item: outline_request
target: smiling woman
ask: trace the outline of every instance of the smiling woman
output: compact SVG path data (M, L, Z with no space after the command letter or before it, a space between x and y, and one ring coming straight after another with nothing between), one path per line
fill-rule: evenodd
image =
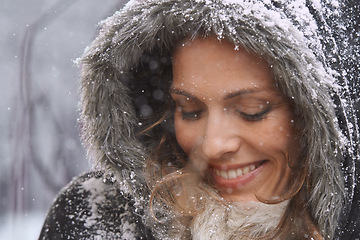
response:
M103 22L98 36L88 48L80 61L81 69L81 117L83 140L90 156L100 171L86 174L76 179L64 188L50 210L41 235L42 239L60 238L77 239L226 239L354 239L360 237L358 170L358 130L345 68L337 61L340 74L330 67L337 59L337 41L344 36L338 8L342 5L309 1L207 0L135 1L128 3L125 8ZM335 37L331 27L338 31Z
M172 79L165 79L162 83L169 91L166 107L162 110L158 121L153 124L145 124L143 134L161 132L159 144L150 155L146 172L149 185L152 190L150 206L154 200L174 208L174 212L180 215L182 224L191 229L192 236L196 239L231 239L234 235L238 238L252 238L265 237L270 239L276 237L287 239L289 233L294 236L308 235L316 239L322 238L316 225L310 217L310 211L305 202L307 190L302 187L309 181L306 152L308 147L301 145L301 121L295 114L294 101L283 94L269 63L257 54L235 45L228 40L209 36L183 40L177 44L172 52ZM157 163L161 164L160 170Z
M176 49L173 58L173 78L171 90L176 109L174 117L175 134L177 142L196 167L200 174L208 176L225 199L235 201L257 201L256 195L269 199L281 196L289 185L290 168L288 162L290 143L293 139L295 130L292 121L292 113L290 109L290 101L286 101L275 85L270 67L260 58L241 49L235 50L233 45L226 41L220 41L214 37L206 39L197 39L187 45L182 45Z

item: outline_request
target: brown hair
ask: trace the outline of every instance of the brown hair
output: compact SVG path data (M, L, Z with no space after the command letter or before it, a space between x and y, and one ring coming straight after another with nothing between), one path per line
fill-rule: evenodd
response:
M142 124L137 134L138 138L150 149L145 170L147 183L151 191L150 206L153 212L152 204L156 202L165 205L175 213L185 226L189 226L191 219L203 210L202 198L211 197L223 202L218 196L209 191L212 185L207 185L191 167L186 155L177 143L174 131L173 120L174 106L168 92L172 78L172 72L171 57L160 58L152 54L146 54L146 58L133 73L138 85L133 89L145 89L149 87L153 89L160 89L164 94L162 102L147 100L153 113L148 116L139 113L139 118ZM310 214L308 204L311 182L308 171L309 160L308 155L308 145L306 139L301 131L300 123L295 121L294 127L298 133L293 140L292 148L289 155L288 163L292 170L292 176L289 189L279 198L274 200L264 199L257 195L259 201L269 204L275 204L286 200L290 200L288 205L276 229L263 237L269 238L279 237L286 240L290 236L307 236L317 239L323 239ZM156 69L151 68L151 61L157 61L158 65ZM149 77L155 79L156 84L149 85ZM133 92L133 97L137 97L139 93ZM152 214L156 219L156 211ZM290 104L294 103L289 99Z

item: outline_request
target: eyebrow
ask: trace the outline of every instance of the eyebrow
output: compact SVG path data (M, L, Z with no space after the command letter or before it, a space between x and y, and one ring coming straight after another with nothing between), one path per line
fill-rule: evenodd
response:
M191 94L186 92L186 91L179 89L174 88L170 88L170 93L173 93L178 95L182 95L192 99L197 99L196 97Z
M258 88L254 89L246 89L240 90L233 92L231 92L224 97L224 100L226 100L234 98L238 96L243 95L264 91L264 89Z
M223 99L226 100L230 99L243 95L264 91L264 89L258 88L254 89L246 89L240 90L233 92L231 92L224 97ZM189 98L193 99L197 99L196 97L189 93L183 90L174 88L170 88L170 93L173 93L178 95L182 95Z

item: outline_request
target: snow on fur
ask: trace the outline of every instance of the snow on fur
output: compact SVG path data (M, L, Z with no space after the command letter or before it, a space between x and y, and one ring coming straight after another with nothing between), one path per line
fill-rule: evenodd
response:
M88 148L89 154L94 161L116 175L123 191L132 194L139 209L143 212L142 206L147 206L149 192L145 185L143 169L147 151L135 138L134 133L138 123L127 84L127 77L140 61L142 53L156 50L161 53L171 54L175 42L187 36L194 37L198 35L205 37L214 34L220 39L227 39L235 44L261 56L272 66L276 82L286 97L294 102L294 111L304 123L303 136L310 149L310 175L313 180L310 203L311 214L322 230L332 237L337 225L337 220L345 200L344 188L340 166L342 159L341 155L347 143L339 140L345 138L338 127L330 92L336 95L338 91L335 72L329 67L321 42L328 39L318 35L318 25L313 16L305 6L305 1L292 1L278 0L274 6L270 1L245 0L233 1L199 0L195 1L132 1L123 9L101 23L100 34L87 49L81 61L82 69L82 78L81 121L84 125L83 136ZM310 1L320 17L325 7L318 1ZM350 172L348 179L350 183L354 181L354 173ZM325 25L325 36L330 36ZM149 226L153 224L149 217ZM351 199L351 192L347 197Z

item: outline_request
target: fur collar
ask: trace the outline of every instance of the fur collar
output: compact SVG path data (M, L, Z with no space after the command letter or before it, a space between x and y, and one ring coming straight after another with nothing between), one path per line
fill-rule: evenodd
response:
M263 237L268 233L275 229L279 222L289 201L286 201L281 203L273 205L270 205L258 202L237 203L233 203L230 205L225 205L221 203L215 202L206 205L204 212L198 215L193 221L191 228L192 236L194 240L201 240L205 239L214 240L249 239L253 239Z

